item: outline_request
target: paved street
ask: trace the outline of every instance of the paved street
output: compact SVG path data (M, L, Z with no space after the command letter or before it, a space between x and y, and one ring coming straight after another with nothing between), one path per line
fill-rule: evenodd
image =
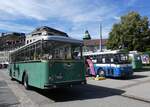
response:
M150 107L150 97L149 93L150 85L150 73L149 71L141 72L137 72L135 73L133 78L128 80L114 79L109 79L98 81L93 80L90 78L88 78L88 84L83 86L77 86L70 88L64 88L49 90L41 90L34 88L30 90L25 90L23 86L19 83L15 81L11 81L8 75L6 70L0 70L0 107L6 107L10 106L15 107L46 107L60 107L58 106L65 107L79 107L83 106L88 107Z
M6 78L3 77L2 73L0 73L0 107L6 107L12 105L15 107L16 106L20 103L19 102L17 99L17 98L12 91L8 86L5 80Z

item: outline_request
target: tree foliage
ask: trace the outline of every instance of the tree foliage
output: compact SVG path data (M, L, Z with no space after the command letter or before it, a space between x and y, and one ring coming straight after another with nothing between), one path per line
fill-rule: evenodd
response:
M139 14L136 12L131 12L126 15L121 17L121 19L119 23L113 25L112 31L109 33L109 37L107 43L107 48L110 49L115 49L124 48L131 51L131 50L144 51L149 50L150 48L150 35L149 22L147 17L143 17Z

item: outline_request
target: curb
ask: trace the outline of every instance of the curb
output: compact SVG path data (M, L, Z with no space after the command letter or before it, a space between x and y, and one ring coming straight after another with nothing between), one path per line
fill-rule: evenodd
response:
M150 103L150 99L146 99L141 97L135 96L134 95L122 94L121 96L125 97L136 100L148 103Z

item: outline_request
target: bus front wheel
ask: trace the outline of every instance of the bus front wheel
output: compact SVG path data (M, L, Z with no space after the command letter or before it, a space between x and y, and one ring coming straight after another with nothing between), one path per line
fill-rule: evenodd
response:
M99 69L97 73L97 75L99 75L101 77L105 77L105 71L103 69Z
M23 83L24 87L28 90L29 89L28 80L28 76L29 75L25 74L23 79Z

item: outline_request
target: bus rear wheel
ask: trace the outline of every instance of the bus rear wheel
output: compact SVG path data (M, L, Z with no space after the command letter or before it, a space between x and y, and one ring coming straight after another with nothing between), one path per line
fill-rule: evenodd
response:
M97 73L98 76L99 74L99 77L105 77L105 71L103 69L99 69Z
M27 89L28 91L29 87L28 80L28 76L29 75L25 74L23 80L23 84L26 90Z

